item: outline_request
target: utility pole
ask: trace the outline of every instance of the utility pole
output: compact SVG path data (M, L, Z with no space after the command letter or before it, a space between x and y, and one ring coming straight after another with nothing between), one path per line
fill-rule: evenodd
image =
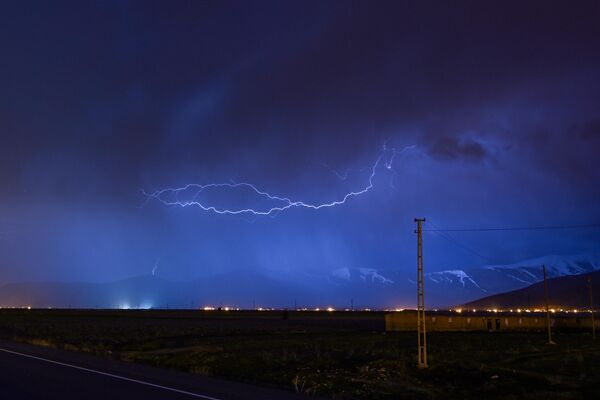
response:
M546 269L545 265L542 266L543 270L544 283L545 301L546 315L547 323L548 339L548 343L552 345L557 343L552 341L551 332L551 327L549 311L549 302L548 293L547 280Z
M595 328L594 309L592 291L592 282L591 277L588 277L587 280L589 293L590 303L591 318L592 326L592 334L594 340L595 338Z
M427 359L426 332L424 293L424 275L423 268L422 245L422 225L425 219L415 218L417 228L415 232L417 235L417 290L418 297L417 314L418 347L418 369L428 368Z

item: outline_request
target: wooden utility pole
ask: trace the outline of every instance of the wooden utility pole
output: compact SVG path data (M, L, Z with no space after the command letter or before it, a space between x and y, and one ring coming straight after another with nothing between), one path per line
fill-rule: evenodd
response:
M591 320L592 324L592 334L594 340L595 338L595 325L594 312L594 308L592 290L592 282L591 277L588 277L587 280L589 293L590 303Z
M551 330L551 324L550 319L549 302L548 291L547 280L546 269L545 265L542 266L543 270L544 283L545 303L547 324L548 338L548 343L552 345L556 343L552 341Z
M414 218L417 225L417 229L415 232L417 235L417 287L418 295L417 318L418 344L418 368L428 368L427 359L426 330L425 315L424 290L424 275L423 268L422 245L422 223L425 222L425 219Z

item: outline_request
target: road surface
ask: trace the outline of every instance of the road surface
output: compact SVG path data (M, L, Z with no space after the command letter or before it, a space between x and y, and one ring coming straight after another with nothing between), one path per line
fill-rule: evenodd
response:
M300 400L306 397L293 393L232 382L142 365L118 361L86 354L0 340L0 392L3 399L67 399L103 400L110 399L177 400L181 399L230 400L265 399Z

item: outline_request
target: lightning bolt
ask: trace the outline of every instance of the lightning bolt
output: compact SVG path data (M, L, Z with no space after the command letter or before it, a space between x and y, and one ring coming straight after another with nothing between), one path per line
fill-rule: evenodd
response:
M320 165L328 170L336 177L340 180L343 181L347 180L351 172L357 172L361 173L365 171L370 169L370 167L362 168L356 168L347 169L342 172L339 172L338 170L331 168L328 164L324 163L319 163L319 166Z
M142 190L143 195L149 200L156 200L167 206L189 207L193 206L207 212L232 215L247 214L261 216L270 216L294 208L304 208L316 210L338 206L346 203L349 199L363 195L370 191L374 186L374 180L378 167L383 164L387 170L392 170L393 162L397 155L415 149L415 145L408 146L400 150L389 148L384 144L380 154L370 168L370 174L366 185L360 189L348 192L340 199L324 203L312 203L271 194L248 182L233 182L198 184L188 184L180 187L164 189L149 193ZM268 208L263 209L245 208L220 208L214 205L206 204L200 200L200 196L209 189L229 189L233 190L242 188L251 190L260 198L275 203ZM192 191L191 198L180 200L180 194ZM340 177L345 175L335 173Z

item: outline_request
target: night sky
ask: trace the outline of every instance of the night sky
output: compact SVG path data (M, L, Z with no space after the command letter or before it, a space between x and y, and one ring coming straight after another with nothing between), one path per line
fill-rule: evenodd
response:
M0 4L0 282L55 280L104 282L154 272L167 279L183 280L232 271L251 271L276 275L320 275L341 268L394 268L415 276L414 217L427 217L426 228L533 226L597 223L600 219L600 3L596 1L350 2L308 1L16 2ZM506 263L551 254L576 254L600 252L600 229L453 234L456 243L432 232L425 233L425 264L429 271ZM337 206L316 210L298 206L263 217L247 213L224 215L194 207L169 206L143 194L187 184L247 182L273 195L316 204L340 200L349 192L366 189L374 163L380 156L370 190ZM219 209L264 209L279 204L244 188L223 187L203 193L202 201Z

